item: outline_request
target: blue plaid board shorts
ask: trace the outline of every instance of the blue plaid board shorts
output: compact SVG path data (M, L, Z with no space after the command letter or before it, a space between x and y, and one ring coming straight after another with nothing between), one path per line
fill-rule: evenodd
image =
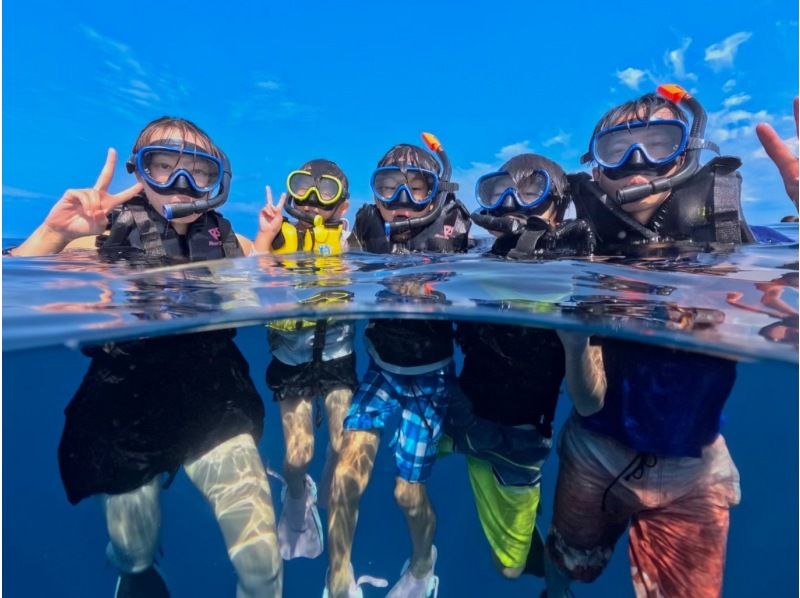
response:
M414 375L403 375L391 373L382 369L371 359L368 369L356 392L344 422L344 430L362 431L383 430L387 419L402 407L401 421L390 444L394 449L395 461L399 477L409 482L423 483L428 479L437 456L437 446L442 433L442 425L456 380L454 367L452 363L442 368L424 374Z

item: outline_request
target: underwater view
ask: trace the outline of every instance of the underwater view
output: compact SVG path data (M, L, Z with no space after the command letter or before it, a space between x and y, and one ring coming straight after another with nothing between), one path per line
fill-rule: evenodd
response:
M629 259L601 257L513 263L483 254L480 245L467 255L373 255L357 252L342 256L268 255L153 268L120 263L98 263L92 251L4 261L3 310L3 517L3 593L8 596L109 596L118 576L105 551L109 536L103 514L111 509L97 496L69 505L85 495L83 481L62 485L62 476L88 463L71 464L65 445L115 447L115 428L122 443L132 442L120 421L134 388L175 394L173 380L185 376L211 381L232 357L211 348L234 340L257 391L253 405L238 404L233 412L264 409L263 432L257 446L263 464L279 474L288 458L271 364L281 322L325 321L329 331L349 330L353 334L356 376L363 380L370 362L368 321L399 317L407 330L418 324L468 331L489 322L515 330L558 329L635 342L642 360L652 346L735 362L735 381L723 411L721 428L741 478L741 503L732 508L724 578L725 596L794 595L798 592L797 228L789 224L754 229L767 242L716 252ZM464 454L439 454L426 486L435 517L436 572L439 596L536 596L545 588L540 573L506 580L496 571L479 516ZM219 526L200 489L195 464L160 477L160 529L155 560L172 596L232 596L237 582ZM396 413L389 416L370 480L360 503L351 558L356 577L367 575L395 584L412 549L403 515L393 496L398 464L390 433L400 424ZM572 584L576 596L633 596L625 537L621 538L605 570L593 584ZM283 589L287 596L321 595L330 558L328 548L318 558L283 561ZM313 455L307 470L322 494L331 409L314 400ZM78 416L80 387L113 383L124 411ZM560 460L554 449L541 468L541 491L536 528L547 538ZM96 368L115 346L130 352L145 346L155 363L141 361L138 371L103 370L98 380ZM563 384L552 424L556 436L574 409ZM202 396L197 396L196 411L152 403L166 419L204 412ZM172 441L180 443L178 431L203 428L193 417L166 423ZM271 500L279 516L283 506L281 481L270 476ZM466 333L456 333L455 370L463 371ZM533 370L525 382L533 393L543 382ZM364 596L385 595L386 590L364 584ZM231 414L211 412L215 430ZM328 509L318 509L327 538ZM178 403L194 398L173 396Z

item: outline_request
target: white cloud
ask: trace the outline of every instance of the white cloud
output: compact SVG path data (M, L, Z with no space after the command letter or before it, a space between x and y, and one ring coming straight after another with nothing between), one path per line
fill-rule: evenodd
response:
M55 196L35 191L4 185L2 187L2 196L4 197L18 199L55 199Z
M722 88L723 92L728 93L733 90L736 85L736 80L734 79L730 79L725 82L725 83Z
M665 54L664 61L666 65L671 67L673 75L679 79L697 80L697 75L686 71L685 62L685 54L693 39L688 37L682 40L681 48L670 50Z
M753 36L751 32L737 32L721 42L713 44L705 49L705 61L710 65L713 70L718 71L727 68L732 68L738 47Z
M649 72L631 67L629 67L621 71L617 71L616 75L620 82L633 90L638 91L640 82L646 77L649 76Z
M191 92L182 81L170 74L168 69L159 65L157 77L152 76L144 65L137 57L132 47L122 42L102 34L91 27L82 24L77 27L83 35L96 49L99 56L100 66L92 75L96 80L100 92L87 97L87 102L109 106L118 113L133 120L141 120L143 111L150 115L165 104L173 110L176 103L191 96Z
M744 93L739 93L725 99L723 102L724 108L729 108L743 104L750 100L752 97Z
M528 139L520 142L515 143L502 147L494 156L503 162L519 154L532 152Z
M263 89L271 91L277 91L283 88L283 86L280 82L273 80L262 80L264 81L259 81L255 84L257 88Z
M567 146L570 141L572 136L570 133L566 133L560 130L558 134L544 141L542 144L545 147L549 147L555 145L562 145Z
M264 79L260 76L256 75L251 91L238 98L230 100L230 119L235 123L248 122L263 122L290 119L308 119L313 117L318 113L319 108L301 103L290 98L285 85L277 80L269 79Z

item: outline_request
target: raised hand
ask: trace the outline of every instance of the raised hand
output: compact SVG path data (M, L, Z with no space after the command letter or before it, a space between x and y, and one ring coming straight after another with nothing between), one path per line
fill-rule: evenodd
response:
M271 188L267 185L265 191L265 197L266 201L265 206L259 211L259 231L256 237L255 244L256 250L260 252L269 252L271 249L272 241L277 237L280 232L283 221L283 210L287 197L286 193L282 193L277 204L274 203Z
M53 232L61 235L66 242L79 237L100 234L106 229L108 213L115 207L135 197L143 188L142 184L138 183L116 194L109 193L108 188L112 180L117 158L116 150L109 148L106 161L93 187L88 189L68 189L53 207L44 222L45 226Z
M793 155L789 147L783 141L772 126L762 122L755 128L758 138L770 158L776 165L783 180L787 193L797 208L800 192L798 188L798 157ZM798 97L794 101L794 115L797 134L798 126Z

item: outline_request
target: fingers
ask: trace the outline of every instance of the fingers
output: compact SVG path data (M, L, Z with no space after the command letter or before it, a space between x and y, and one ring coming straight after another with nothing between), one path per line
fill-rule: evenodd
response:
M277 206L278 211L282 211L284 207L287 197L287 193L283 192L285 193L282 193L279 199Z
M265 188L265 193L266 205L270 207L274 206L273 205L273 198L271 188L268 184Z
M793 163L797 159L792 154L788 147L783 141L772 126L762 123L756 126L756 132L759 139L767 154L782 172L785 165Z
M796 127L796 134L800 134L799 121L799 115L798 111L799 107L800 97L795 97L793 104L793 108L794 116Z
M93 188L99 191L106 191L113 177L117 156L116 152L113 148L109 148L108 150L106 162Z
M108 210L112 209L117 206L128 201L139 194L140 194L144 187L142 183L138 182L128 188L113 195L106 194L103 202L103 207Z

